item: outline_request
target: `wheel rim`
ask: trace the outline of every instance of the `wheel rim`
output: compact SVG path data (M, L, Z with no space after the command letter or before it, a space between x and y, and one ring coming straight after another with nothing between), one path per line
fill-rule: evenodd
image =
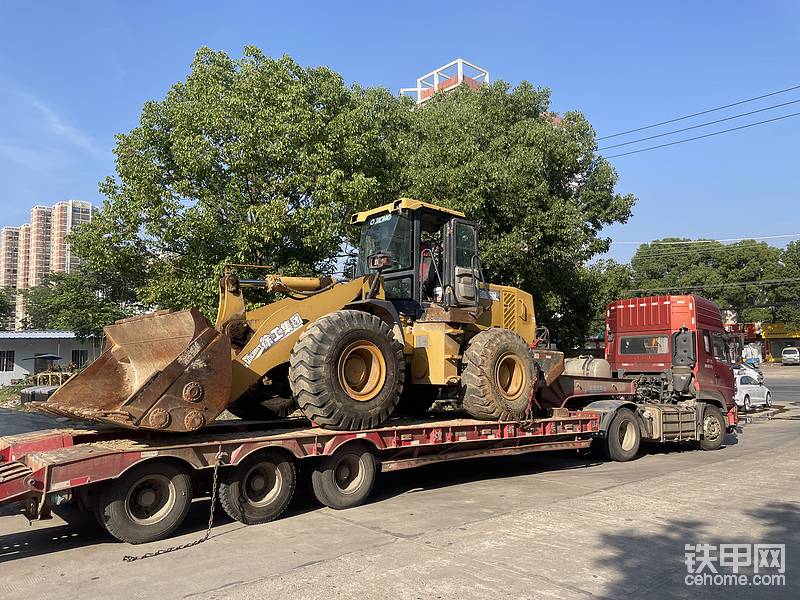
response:
M498 389L502 396L509 400L514 400L521 396L527 384L527 375L524 362L516 353L506 353L498 360L495 370L495 381Z
M130 519L139 525L149 525L159 522L174 508L177 498L177 492L173 483L168 477L158 474L150 474L139 479L130 487L126 499L126 511Z
M339 382L344 391L354 400L362 402L370 400L379 394L383 387L386 380L386 362L382 353L376 344L367 340L359 340L347 346L340 357L337 370Z
M714 417L709 415L704 418L704 437L711 441L718 439L722 431L719 421Z
M625 420L620 425L618 433L620 447L625 451L629 451L633 449L636 441L636 434L635 425L632 421Z
M337 463L334 469L334 480L336 485L340 491L346 494L353 493L362 485L365 475L361 463L360 456L353 454L344 454Z
M242 491L247 502L253 506L259 507L268 505L278 496L283 485L283 476L275 463L265 461L257 464L250 468L242 480Z

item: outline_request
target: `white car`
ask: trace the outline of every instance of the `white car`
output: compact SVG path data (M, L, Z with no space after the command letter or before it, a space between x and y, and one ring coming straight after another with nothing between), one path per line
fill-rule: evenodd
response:
M783 365L800 365L800 350L795 347L787 347L782 350L781 359Z
M763 373L759 370L745 364L736 364L732 366L735 376L742 375L747 375L753 378L759 383L763 383Z
M736 377L736 388L735 401L737 405L745 411L749 411L755 406L771 407L771 392L765 385L749 375L741 374Z

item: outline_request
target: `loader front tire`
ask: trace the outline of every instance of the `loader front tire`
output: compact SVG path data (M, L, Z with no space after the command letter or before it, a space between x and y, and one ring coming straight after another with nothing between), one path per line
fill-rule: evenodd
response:
M461 396L463 408L476 419L489 420L511 420L523 417L530 404L537 376L536 366L527 344L523 338L514 332L506 329L492 328L483 331L474 336L467 344L461 376Z
M294 398L305 416L318 425L337 430L358 430L376 427L391 415L399 400L405 376L403 346L394 336L388 325L372 314L354 310L341 310L326 315L315 322L301 335L294 348L290 360L289 379Z

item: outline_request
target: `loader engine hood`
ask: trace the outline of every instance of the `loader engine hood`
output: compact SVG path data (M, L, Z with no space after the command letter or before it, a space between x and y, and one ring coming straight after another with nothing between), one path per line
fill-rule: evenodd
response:
M69 380L45 402L33 404L38 409L52 414L107 423L128 428L178 432L197 430L216 418L229 402L231 386L231 347L229 339L214 329L195 308L182 311L161 311L120 321L104 328L106 346L102 354L81 373Z

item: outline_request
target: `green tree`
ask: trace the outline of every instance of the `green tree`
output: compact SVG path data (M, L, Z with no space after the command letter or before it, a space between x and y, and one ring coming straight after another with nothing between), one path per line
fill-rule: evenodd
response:
M125 302L118 292L118 283L112 279L101 280L97 275L82 270L76 273L52 273L47 275L41 285L25 291L27 299L27 326L36 329L60 329L73 331L80 340L92 336L100 336L104 326L134 313L136 307Z
M196 305L210 317L216 310L217 281L224 263L265 264L290 275L333 270L350 211L368 203L395 198L398 190L397 147L393 136L408 114L408 104L392 96L387 90L347 87L340 76L326 68L302 68L289 58L271 59L249 46L240 60L205 48L198 50L187 79L174 85L163 100L145 103L138 128L116 137L116 175L100 185L105 198L101 214L71 237L76 253L85 259L88 269L125 275L144 306L181 308Z
M772 320L771 299L771 287L759 282L775 279L778 275L781 250L762 242L747 240L728 245L713 241L680 244L674 242L692 242L681 238L666 238L639 247L631 261L633 276L633 287L638 295L691 291L715 301L721 308L734 310L740 322Z
M769 296L774 305L773 322L783 322L789 330L800 330L800 241L795 241L788 244L780 258L778 273L778 279L795 280L790 282L770 287Z
M2 326L10 326L14 313L14 296L10 290L0 289L0 323L5 324Z
M439 94L422 109L412 111L409 128L402 130L404 193L461 210L481 224L481 261L489 280L520 287L534 294L539 321L550 328L553 338L566 348L580 341L590 327L595 311L592 301L597 280L585 266L592 257L608 250L609 241L599 236L604 225L628 220L635 197L613 192L618 177L610 165L596 154L595 133L581 113L569 112L557 120L549 111L549 91L524 82L512 89L507 83L497 82L476 92L463 87L448 94Z

